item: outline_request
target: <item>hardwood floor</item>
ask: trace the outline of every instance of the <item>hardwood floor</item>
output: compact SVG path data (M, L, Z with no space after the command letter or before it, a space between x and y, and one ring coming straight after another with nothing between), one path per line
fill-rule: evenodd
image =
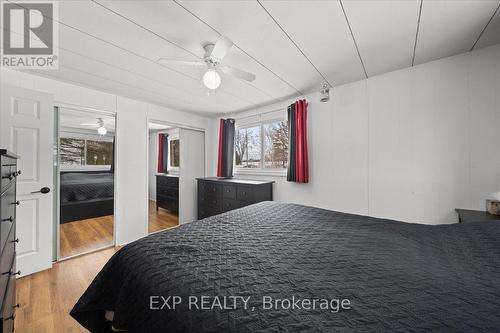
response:
M113 215L71 222L62 224L60 230L60 257L64 258L78 254L84 253L113 244Z
M155 202L149 199L149 218L148 229L149 233L151 233L169 228L178 225L179 221L178 216L171 214L165 209L161 208L157 211Z
M60 234L60 254L61 258L66 258L75 255L84 253L113 244L113 215L66 223L61 225ZM149 233L155 232L169 228L178 225L178 217L161 208L156 212L156 202L149 200L149 210L148 229Z
M52 269L30 275L17 280L17 301L20 305L16 313L15 326L15 333L73 333L88 332L75 321L68 313L100 270L118 248L111 248L55 263ZM79 251L87 250L100 246L113 243L113 215L99 218L68 223L61 225L61 253L68 255L75 254ZM149 231L153 232L178 225L178 217L161 208L157 213L155 202L149 201Z
M111 248L53 264L53 268L17 280L17 301L21 306L16 310L15 327L15 333L70 333L89 332L81 327L68 313L99 271L118 248Z

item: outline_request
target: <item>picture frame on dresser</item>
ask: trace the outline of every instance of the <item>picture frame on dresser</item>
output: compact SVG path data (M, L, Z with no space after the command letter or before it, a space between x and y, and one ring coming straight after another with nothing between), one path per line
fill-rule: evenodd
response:
M20 241L16 236L16 208L19 204L16 194L17 177L22 173L17 167L18 156L4 149L0 149L1 181L0 212L1 219L0 230L0 316L3 324L0 327L0 333L9 333L14 331L14 321L16 314L16 310L19 306L16 301L16 277L20 275L20 271L16 270L16 244Z

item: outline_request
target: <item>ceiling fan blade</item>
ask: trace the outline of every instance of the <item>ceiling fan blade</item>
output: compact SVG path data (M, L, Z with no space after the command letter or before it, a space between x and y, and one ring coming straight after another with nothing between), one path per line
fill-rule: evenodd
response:
M230 49L233 45L233 43L230 39L226 37L221 35L217 40L213 49L210 55L213 59L215 59L220 62L226 55Z
M194 66L206 66L206 63L202 61L192 61L176 60L164 58L161 58L157 60L159 63L169 65L175 65Z
M255 80L256 76L256 75L239 69L227 66L222 66L220 67L223 72L224 73L235 77L241 79L251 82Z

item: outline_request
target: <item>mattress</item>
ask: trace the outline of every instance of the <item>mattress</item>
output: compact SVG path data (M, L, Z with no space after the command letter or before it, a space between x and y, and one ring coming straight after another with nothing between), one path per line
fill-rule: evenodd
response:
M114 177L113 173L107 172L98 173L94 172L69 172L67 173L61 173L60 180L60 200L61 204L78 201L82 201L103 198L112 198L114 191Z
M347 331L360 332L389 331L492 332L500 329L500 223L496 221L435 226L407 223L349 214L292 204L263 202L145 237L122 248L112 257L72 309L71 315L91 332L105 331L104 314L106 310L114 311L113 327L134 332L326 332ZM212 306L216 297L221 302L230 299L223 307L195 308L189 301L207 299ZM326 300L330 306L310 308L301 303L298 308L291 305L297 300ZM234 307L230 297L243 297ZM345 307L334 306L345 300L349 301ZM173 299L181 301L173 307ZM245 307L243 298L248 299Z

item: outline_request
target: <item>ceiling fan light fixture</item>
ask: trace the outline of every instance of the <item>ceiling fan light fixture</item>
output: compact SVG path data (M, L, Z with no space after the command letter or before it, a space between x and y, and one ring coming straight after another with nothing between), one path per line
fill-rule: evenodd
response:
M221 82L221 77L219 73L216 70L212 69L208 69L203 76L202 80L205 86L209 89L214 90L218 88L220 86Z
M107 130L104 126L100 126L97 130L98 134L102 136L106 135L107 131Z

